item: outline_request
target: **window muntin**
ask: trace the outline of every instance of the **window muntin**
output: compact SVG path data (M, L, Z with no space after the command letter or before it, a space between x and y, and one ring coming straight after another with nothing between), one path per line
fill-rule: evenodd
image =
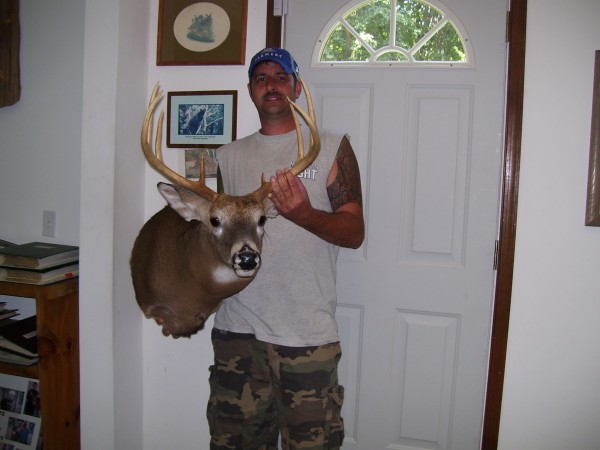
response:
M359 0L341 10L330 20L316 46L313 55L313 66L391 66L404 67L411 66L473 67L472 50L468 36L457 17L439 2L427 2L419 0Z

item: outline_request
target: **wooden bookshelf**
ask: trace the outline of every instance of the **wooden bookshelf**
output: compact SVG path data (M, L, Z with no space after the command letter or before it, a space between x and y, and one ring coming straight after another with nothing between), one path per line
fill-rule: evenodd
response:
M0 364L0 373L38 379L41 399L41 409L42 429L44 448L51 450L80 450L80 403L79 380L79 336L78 277L56 283L42 286L5 282L0 282L0 295L4 295L31 298L36 302L39 363L33 366L22 366L11 364Z

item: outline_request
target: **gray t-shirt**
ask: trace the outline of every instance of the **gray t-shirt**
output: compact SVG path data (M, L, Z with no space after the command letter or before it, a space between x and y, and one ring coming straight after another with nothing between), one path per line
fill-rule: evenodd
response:
M241 333L252 333L260 340L275 344L289 346L306 346L321 345L339 340L335 316L336 300L336 263L339 247L328 243L281 216L267 220L261 255L262 264L255 279L241 292L223 302L215 317L215 328ZM297 144L296 131L284 135L266 136L258 132L220 148L217 152L225 192L234 195L244 195L257 189L260 185L261 173L267 178L275 174L276 170L290 167L297 160ZM314 208L331 212L331 207L326 188L327 178L336 156L343 135L321 131L321 150L315 162L300 175ZM308 132L304 131L306 149L309 142Z

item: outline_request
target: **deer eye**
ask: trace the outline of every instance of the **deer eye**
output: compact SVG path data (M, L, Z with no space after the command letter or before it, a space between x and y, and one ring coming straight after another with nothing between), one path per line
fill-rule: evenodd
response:
M265 225L267 218L267 217L263 215L264 216L261 216L259 220L258 225L262 227Z
M220 220L216 217L211 217L210 220L211 225L216 228L220 226L221 224Z

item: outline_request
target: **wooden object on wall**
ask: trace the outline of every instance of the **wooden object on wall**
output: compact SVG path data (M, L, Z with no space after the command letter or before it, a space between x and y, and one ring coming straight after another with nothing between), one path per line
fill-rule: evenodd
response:
M595 63L592 100L592 115L590 145L588 179L587 198L586 217L585 224L588 226L600 226L600 50L596 50L595 55Z
M274 4L275 0L268 0L267 7L266 39L266 47L282 47L282 17L274 15Z
M8 106L15 103L19 100L21 91L20 80L20 66L19 62L20 44L19 0L1 0L0 5L0 107Z

